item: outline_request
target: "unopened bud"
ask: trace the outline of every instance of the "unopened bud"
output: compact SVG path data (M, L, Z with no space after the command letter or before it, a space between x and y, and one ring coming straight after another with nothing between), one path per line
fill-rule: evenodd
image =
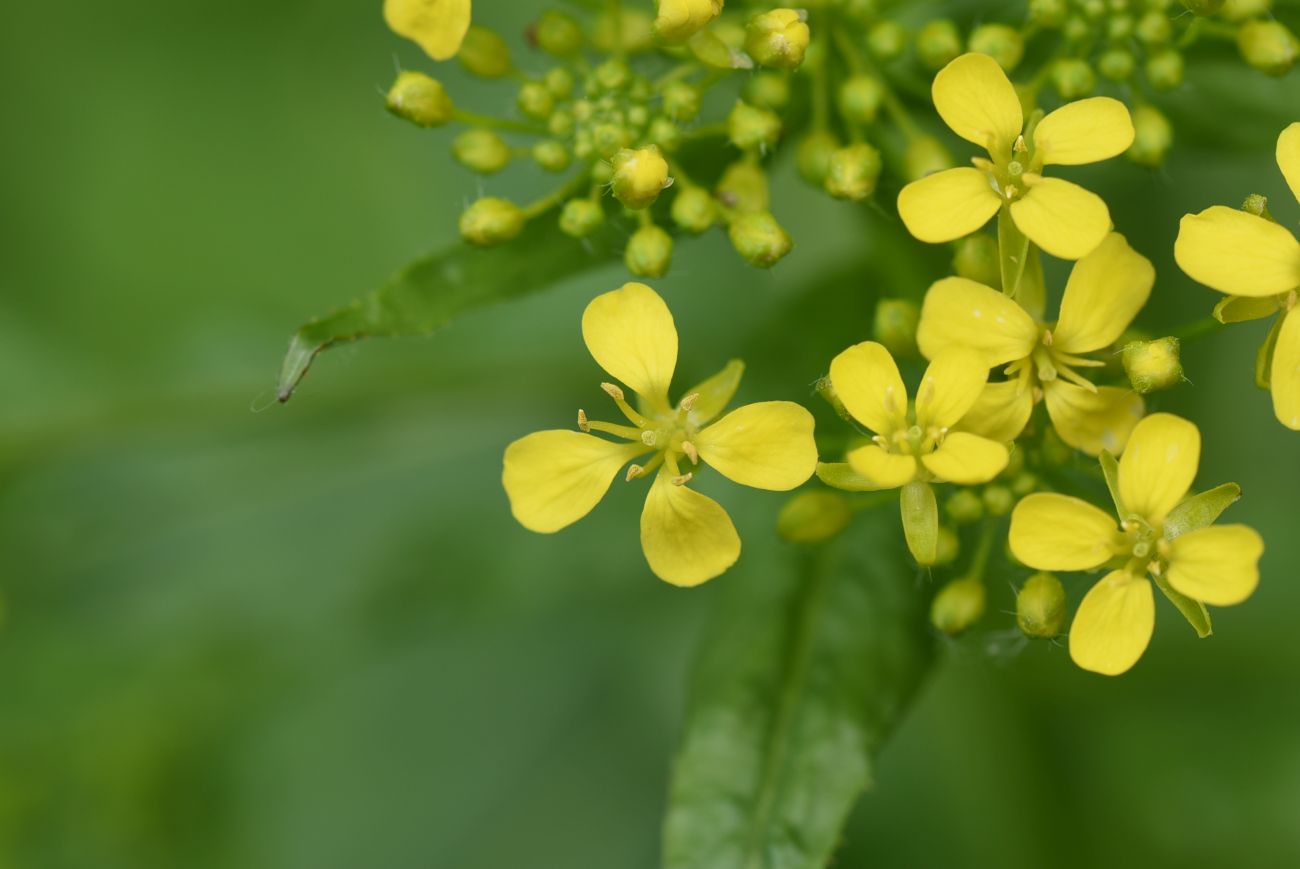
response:
M938 530L938 534L934 566L943 566L953 563L960 553L960 538L953 529L941 525Z
M767 211L769 207L769 188L767 175L759 164L747 160L740 160L727 167L718 183L716 190L717 199L727 208L741 212L760 212Z
M953 167L952 158L947 149L937 138L927 135L919 135L910 140L904 155L904 170L908 181L918 180L926 176Z
M952 265L954 270L958 276L984 284L995 289L1000 289L1001 285L999 252L997 242L993 236L987 233L977 232L958 241Z
M687 82L675 81L664 86L662 93L662 108L665 115L678 122L685 122L693 120L699 114L701 106L701 95L699 89Z
M697 33L708 24L721 12L723 5L722 0L657 0L657 16L654 22L654 33L664 40L675 42L684 41Z
M502 38L493 31L478 25L472 25L467 32L457 57L461 65L472 74L486 78L498 78L508 75L513 68L508 47Z
M647 11L635 8L628 8L625 4L624 8L613 7L615 11L607 11L597 16L591 31L591 43L601 53L608 54L619 50L633 54L651 49L654 45L655 36L653 28L653 19Z
M1273 4L1272 0L1226 0L1220 12L1221 17L1229 21L1237 23L1251 19L1265 17L1271 14Z
M1091 66L1084 60L1075 58L1066 58L1057 61L1052 67L1050 75L1053 85L1062 98L1068 101L1084 97L1093 92L1096 84L1095 74Z
M781 121L778 115L766 109L761 109L739 100L727 118L727 128L730 141L737 147L743 150L759 149L766 150L776 144L781 132Z
M708 191L698 186L687 186L677 192L673 199L670 213L675 224L687 232L698 234L707 230L716 222L718 214L717 203Z
M1295 63L1300 52L1300 40L1281 22L1271 19L1258 19L1242 23L1237 34L1237 43L1242 56L1249 65L1269 75L1280 76L1289 71Z
M978 26L971 33L968 41L969 51L990 55L1004 71L1011 72L1018 66L1024 55L1024 39L1020 31L1004 24L991 23Z
M873 333L877 341L884 346L896 357L909 357L917 354L916 334L919 321L919 309L915 302L905 299L881 299L876 306L873 324Z
M560 213L559 226L565 234L575 238L583 238L589 236L603 225L605 216L600 204L590 199L572 199L565 203Z
M878 58L885 61L892 60L898 57L905 51L907 44L907 33L902 25L892 20L882 20L873 25L867 33L867 43L869 51Z
M983 503L989 514L996 516L1004 516L1010 513L1015 503L1015 497L1008 487L1000 485L988 485L983 492Z
M1183 370L1181 365L1179 341L1175 336L1148 341L1140 341L1127 344L1122 351L1123 366L1135 391L1144 394L1172 387L1183 379Z
M958 525L965 525L973 523L982 518L985 513L983 503L978 495L972 490L968 488L961 488L945 501L944 509L949 520Z
M574 75L565 67L557 66L548 71L543 78L544 85L553 96L561 100L566 100L572 97L575 85Z
M753 212L739 215L732 220L728 233L733 247L749 264L762 268L769 268L789 253L793 247L793 240L769 212Z
M743 91L745 101L752 105L769 110L778 111L786 107L790 98L790 86L787 74L775 72L760 72L749 79Z
M490 246L508 241L519 235L527 220L521 208L508 200L494 197L484 197L471 204L461 215L459 227L462 238L469 243L479 246Z
M864 143L856 143L832 152L824 187L831 196L852 201L861 201L868 198L874 191L882 169L880 153L874 146Z
M1183 6L1189 11L1198 16L1210 16L1216 14L1224 5L1224 0L1181 0Z
M558 141L550 140L543 140L536 143L532 149L533 160L546 172L561 172L568 168L571 162L572 156L568 148Z
M848 525L852 516L852 510L847 498L839 493L825 490L810 490L795 495L784 504L778 517L777 526L778 534L790 543L813 544L827 541L841 533Z
M1137 39L1147 46L1159 46L1168 43L1172 36L1172 23L1167 13L1155 10L1148 10L1138 21L1134 28Z
M956 24L951 19L937 19L927 22L916 34L916 48L917 54L923 65L932 71L942 68L962 53L962 40Z
M802 63L810 41L810 31L802 13L789 8L780 8L752 16L747 27L745 50L755 62L763 66L791 70L798 68Z
M593 84L597 93L607 93L623 90L631 82L632 72L629 66L623 61L616 58L611 58L598 65L592 73Z
M823 186L829 169L831 155L839 146L839 141L835 135L828 130L811 132L800 141L797 152L797 162L799 171L804 180L819 187Z
M1184 60L1182 54L1171 48L1158 52L1148 57L1144 67L1146 76L1152 87L1163 92L1174 89L1182 83L1184 75Z
M423 73L412 71L401 71L386 95L386 107L391 113L421 127L436 127L448 123L452 118L454 109L452 101L441 83Z
M657 146L653 145L638 149L624 149L618 152L613 159L612 189L615 197L627 207L634 210L644 209L654 202L661 191L670 184L668 165Z
M522 113L531 118L539 120L546 120L555 107L555 98L546 85L540 82L526 82L520 87L517 97L517 104Z
M475 128L463 132L454 139L452 146L453 157L460 163L473 171L483 174L493 174L504 168L510 161L512 154L511 147L498 135L489 129Z
M1134 142L1125 154L1132 161L1140 165L1155 168L1163 164L1166 155L1172 144L1173 132L1170 122L1158 109L1149 104L1143 104L1136 107L1131 115L1135 132Z
M1066 594L1060 580L1051 573L1041 572L1031 576L1016 594L1016 618L1018 626L1025 635L1034 638L1050 639L1060 635L1064 626L1066 615Z
M987 592L981 579L973 577L968 577L951 581L940 590L932 602L930 613L930 620L934 627L946 634L953 636L959 635L974 625L984 614L987 602Z
M569 15L556 11L545 11L532 29L532 37L538 47L547 53L560 58L570 57L575 54L582 48L583 38L582 32L577 22Z
M662 151L671 152L677 151L682 143L682 130L672 121L663 117L658 117L651 122L647 132L647 140L658 146Z
M858 74L847 78L840 86L837 96L837 105L846 122L863 125L872 123L877 116L884 94L884 86L874 75Z
M639 227L629 239L625 254L625 265L632 274L639 277L657 278L665 275L670 266L673 248L673 239L664 229L652 224Z
M1060 27L1066 20L1069 10L1068 0L1030 0L1029 7L1029 14L1031 22L1040 26L1051 28Z
M1109 49L1102 54L1098 60L1098 71L1106 78L1113 81L1124 81L1131 77L1137 64L1133 54L1126 49L1117 47Z
M1120 43L1129 39L1133 34L1135 26L1135 21L1131 15L1121 14L1112 14L1107 23L1106 32L1108 39L1115 43Z

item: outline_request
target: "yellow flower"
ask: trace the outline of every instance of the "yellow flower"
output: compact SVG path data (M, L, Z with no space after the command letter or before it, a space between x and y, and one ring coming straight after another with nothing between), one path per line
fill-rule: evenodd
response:
M1289 230L1264 217L1222 206L1213 206L1195 215L1184 215L1175 247L1175 258L1181 268L1194 279L1229 296L1215 308L1215 316L1225 323L1266 317L1281 311L1269 340L1272 344L1271 366L1263 369L1273 396L1274 412L1281 424L1300 431L1300 316L1297 298L1300 288L1300 243ZM1276 160L1293 194L1300 202L1300 121L1284 129L1277 142Z
M1016 438L1028 422L1036 401L1042 400L1059 435L1067 444L1096 456L1104 449L1119 454L1145 408L1142 398L1130 390L1094 385L1073 369L1104 365L1087 355L1114 343L1144 305L1154 284L1154 267L1117 233L1110 233L1094 251L1078 261L1073 267L1062 298L1058 322L1049 325L1001 292L966 278L948 277L932 285L924 300L917 336L920 351L930 359L956 346L980 351L990 367L1011 363L1005 370L1011 380L989 383L974 406L958 427L1001 442Z
M469 28L471 17L471 0L385 0L383 11L386 23L393 32L415 42L432 58L439 61L448 59L456 55Z
M1114 98L1096 97L1070 103L1048 114L1023 135L1024 117L1014 86L993 58L972 52L956 58L935 76L931 93L940 118L960 137L987 149L990 158L973 158L974 167L943 170L904 186L898 198L899 213L912 235L929 243L956 240L979 229L1004 207L1017 228L1045 252L1064 259L1078 259L1090 253L1104 238L1111 226L1108 208L1098 196L1072 183L1041 175L1045 166L1088 164L1122 154L1134 141L1134 128L1127 108Z
M1078 498L1052 493L1029 494L1013 510L1010 534L1011 551L1022 563L1039 570L1079 571L1114 566L1083 598L1070 629L1070 655L1081 668L1109 675L1121 674L1134 665L1147 647L1154 628L1154 599L1148 573L1179 607L1228 606L1248 599L1259 582L1258 563L1264 544L1256 531L1244 525L1209 525L1240 493L1232 484L1183 500L1198 470L1201 434L1192 422L1163 412L1145 417L1135 428L1119 465L1112 491L1120 519L1119 524L1105 512Z
M540 431L515 441L505 450L503 480L514 517L526 528L542 533L556 532L583 517L602 499L622 465L652 452L650 460L628 467L628 481L657 471L641 515L641 542L648 564L659 578L678 586L694 586L725 572L740 557L740 539L726 511L715 501L687 486L701 462L741 485L777 491L793 490L812 475L817 459L812 416L800 405L780 400L743 406L714 421L736 392L744 365L734 359L720 372L692 389L674 408L667 397L677 358L678 337L671 313L659 294L644 284L630 283L595 298L582 315L583 340L600 367L640 397L639 408L632 408L619 385L601 384L631 425L594 421L579 410L577 430ZM606 433L620 440L601 439L590 432Z
M654 31L660 38L671 41L683 41L692 36L713 20L721 12L725 0L657 0L657 14L654 24Z

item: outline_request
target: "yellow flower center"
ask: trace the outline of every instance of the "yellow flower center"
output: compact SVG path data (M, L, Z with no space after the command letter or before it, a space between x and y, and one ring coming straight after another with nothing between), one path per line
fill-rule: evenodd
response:
M1040 322L1040 341L1030 355L1012 363L1004 370L1007 376L1021 379L1022 389L1047 383L1060 379L1066 380L1092 392L1096 392L1097 386L1073 369L1084 367L1102 367L1105 363L1086 356L1066 353L1054 347L1052 330Z
M920 424L917 420L915 402L910 402L907 414L907 423L897 428L887 435L876 435L872 440L889 453L918 457L934 452L942 443L948 432L948 428Z
M629 466L626 477L627 482L646 475L664 463L673 475L673 483L683 485L693 477L693 471L681 472L682 456L694 466L699 464L699 455L694 442L699 430L691 412L700 395L696 392L683 398L677 409L646 415L633 408L627 401L623 390L615 384L603 383L601 388L612 398L631 426L587 419L586 411L578 410L578 426L583 432L598 431L632 442L638 441L655 451L655 455L643 465L633 464Z

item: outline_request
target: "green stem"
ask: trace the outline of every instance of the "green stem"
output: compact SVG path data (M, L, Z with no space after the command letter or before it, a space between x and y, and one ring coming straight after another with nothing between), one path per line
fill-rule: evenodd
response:
M525 122L489 116L457 108L453 113L453 119L462 123L474 126L540 135L546 135L547 131L543 127Z
M588 181L588 173L585 168L580 170L565 183L545 196L522 208L526 218L531 220L559 205L579 192Z
M1214 317L1210 316L1185 324L1172 332L1172 336L1184 343L1196 340L1218 332L1223 325Z
M851 38L847 29L840 27L832 28L836 45L852 72L856 74L870 75L881 84L882 103L887 113L909 141L922 136L909 113L886 79L857 47Z
M997 530L1001 523L995 518L987 517L984 521L969 570L966 574L967 578L983 580Z

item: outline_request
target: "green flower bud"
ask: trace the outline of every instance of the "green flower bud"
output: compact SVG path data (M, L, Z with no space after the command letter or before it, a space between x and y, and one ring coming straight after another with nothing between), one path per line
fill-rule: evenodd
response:
M1016 594L1016 621L1022 632L1032 638L1050 639L1060 635L1065 624L1066 612L1066 598L1065 591L1059 579L1050 573L1040 572L1031 576Z
M795 495L784 504L778 517L777 530L781 537L790 542L804 544L822 543L835 537L847 528L852 517L852 510L848 499L839 493L823 490L809 490Z
M1223 18L1234 23L1238 23L1255 18L1262 18L1270 15L1272 11L1272 0L1225 0L1220 13Z
M562 208L558 224L565 234L575 238L584 238L592 234L603 225L605 218L604 212L599 203L590 199L573 199L566 202Z
M910 552L921 567L933 565L937 557L938 535L938 517L937 504L933 488L925 481L911 481L900 489L900 508L905 540Z
M920 315L919 308L915 302L905 299L881 299L876 306L873 324L873 333L877 341L884 346L896 357L911 357L917 354L916 334Z
M707 190L697 186L689 185L679 190L673 198L670 213L675 224L687 232L698 234L707 230L716 222L718 215L717 203Z
M907 43L907 33L901 24L890 20L882 20L873 25L867 34L867 43L869 51L878 58L885 61L892 60L898 57L905 51Z
M1068 15L1069 9L1067 0L1030 0L1029 9L1030 20L1035 24L1043 27L1052 28L1060 27L1065 21Z
M1249 65L1269 75L1280 76L1290 70L1300 54L1300 40L1284 25L1277 20L1261 19L1249 21L1241 25L1237 34L1238 47L1243 58Z
M954 530L945 526L939 526L938 533L936 555L934 566L943 566L953 563L960 553L960 539Z
M1077 16L1073 16L1067 20L1063 29L1063 33L1067 42L1076 44L1081 43L1090 37L1092 30L1090 23L1084 18Z
M1053 85L1062 98L1069 101L1084 97L1092 92L1096 84L1096 77L1090 65L1084 60L1073 58L1066 58L1057 61L1053 66L1050 75Z
M539 167L548 172L562 172L571 164L572 156L567 147L558 141L550 140L543 140L536 143L532 149L532 157Z
M650 125L647 135L647 139L660 147L661 151L674 152L680 148L682 141L682 131L675 123L668 119L660 117L655 119Z
M860 74L849 77L841 84L837 96L837 104L841 114L848 123L865 125L872 123L877 116L884 94L884 87L877 78L870 75Z
M664 86L661 96L662 100L662 109L666 116L678 122L687 122L698 116L701 106L701 95L699 89L685 82L673 81Z
M482 26L472 25L467 32L457 55L458 61L466 70L475 75L486 78L501 78L512 72L513 66L508 46L498 34Z
M617 123L600 123L591 129L591 139L592 147L599 156L605 159L612 159L619 151L624 150L630 141L629 133L626 127Z
M874 192L882 167L880 152L867 143L857 143L837 149L832 153L824 186L828 193L834 197L854 201L861 201L867 198Z
M962 53L962 40L956 24L951 19L934 19L925 24L916 35L916 48L918 56L924 66L932 71L942 68Z
M668 172L668 165L657 146L652 145L639 149L621 149L612 160L613 174L611 183L614 196L628 208L635 210L647 208L656 200L661 190L671 184Z
M1136 65L1136 60L1131 52L1122 48L1111 48L1104 52L1098 60L1098 69L1104 77L1113 81L1124 81L1131 77Z
M1144 67L1147 79L1154 88L1161 91L1171 90L1179 86L1183 81L1184 69L1184 60L1182 55L1174 49L1166 49L1148 57Z
M824 184L829 168L831 155L839 146L839 139L831 131L823 130L810 133L799 142L797 154L797 162L800 175L809 183L820 187Z
M745 50L755 62L763 66L791 70L798 68L802 63L810 41L810 31L802 13L792 9L778 8L752 17L747 26Z
M944 508L949 520L958 525L967 525L973 523L984 517L984 506L979 496L972 490L968 488L961 488L949 497L945 503Z
M658 278L666 274L671 262L673 243L671 236L664 229L652 224L639 227L630 237L625 253L625 265L632 274L639 277Z
M1122 352L1123 366L1135 391L1144 394L1172 387L1183 379L1183 371L1180 360L1180 341L1175 337L1166 337L1157 340L1132 342L1124 346Z
M769 207L769 192L767 175L759 164L747 160L739 160L726 168L715 190L717 198L727 208L741 212L757 212L766 211Z
M953 164L952 158L945 146L936 138L926 135L920 135L910 141L904 155L904 170L908 181L914 181L941 170L952 168Z
M395 115L422 127L436 127L448 123L452 118L454 110L453 104L443 85L438 81L422 73L413 71L401 71L386 95L386 108Z
M574 134L576 122L571 111L562 108L557 110L548 118L547 128L551 135L562 139L570 137Z
M1096 21L1106 15L1107 7L1105 0L1083 0L1080 4L1084 15L1088 18Z
M984 506L992 516L1004 516L1010 513L1015 503L1015 497L1007 487L1000 485L990 485L985 487L983 494Z
M574 75L566 67L554 67L546 73L543 80L546 87L553 96L560 100L567 100L572 96L575 86Z
M1181 0L1183 6L1189 11L1196 15L1203 16L1210 16L1215 14L1224 6L1224 0Z
M556 57L565 58L572 56L581 50L583 42L583 34L577 22L569 15L556 11L545 11L531 30L532 39L541 50Z
M1061 467L1067 465L1073 457L1073 449L1063 442L1053 427L1049 427L1043 432L1041 446L1041 456L1044 462L1051 466Z
M649 120L649 109L642 105L635 105L628 108L626 114L626 118L628 125L635 129L644 129Z
M473 128L463 132L454 139L452 146L453 157L460 163L473 171L483 174L493 174L504 168L509 162L512 156L511 147L491 129Z
M774 112L754 107L739 100L728 117L727 126L729 139L737 147L743 150L757 149L766 150L776 144L781 132L781 120Z
M1024 39L1020 31L1003 24L984 24L977 27L971 32L968 43L970 51L990 55L1006 72L1011 72L1018 66L1024 55Z
M508 241L519 235L527 220L522 208L507 200L494 197L483 197L472 204L461 215L459 225L461 236L465 241L478 246L490 246Z
M1019 472L1012 480L1010 488L1013 494L1020 498L1037 490L1039 481L1036 476L1028 472Z
M765 109L778 111L786 107L790 98L790 88L789 79L786 74L774 72L760 72L749 79L744 88L744 100L750 104Z
M595 68L593 75L597 87L603 92L619 91L628 86L632 78L631 70L625 62L617 59L611 59L605 61Z
M976 623L983 615L986 609L987 595L983 582L978 578L968 577L950 581L938 593L931 604L930 619L934 627L951 636L960 635Z
M1000 289L1001 283L999 250L996 239L987 233L977 232L958 241L952 267L958 276L984 284L995 289Z
M1170 122L1158 109L1148 104L1141 104L1133 111L1132 117L1135 133L1134 142L1125 154L1133 163L1154 168L1161 166L1173 141L1173 131Z
M654 48L655 42L653 19L649 13L640 9L624 8L617 14L606 12L601 14L596 19L591 32L591 43L601 54L610 54L620 49L633 55Z
M1135 33L1138 40L1148 46L1158 46L1166 44L1172 38L1172 23L1168 16L1162 12L1151 10L1142 15L1135 27Z
M1106 30L1108 38L1113 42L1122 42L1128 40L1133 34L1135 27L1135 20L1130 15L1114 15L1108 20Z
M517 97L517 104L522 113L530 117L539 120L546 120L554 108L555 102L555 97L545 85L539 82L526 82L520 87Z
M733 247L749 264L762 268L769 268L789 253L793 247L793 240L769 212L754 212L739 215L732 220L728 234Z

